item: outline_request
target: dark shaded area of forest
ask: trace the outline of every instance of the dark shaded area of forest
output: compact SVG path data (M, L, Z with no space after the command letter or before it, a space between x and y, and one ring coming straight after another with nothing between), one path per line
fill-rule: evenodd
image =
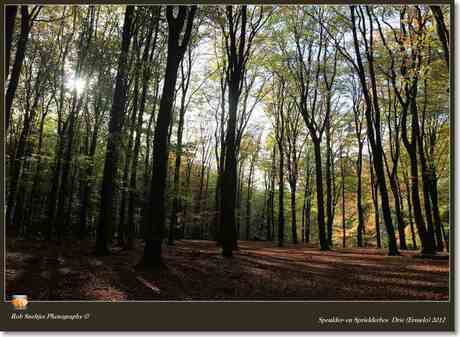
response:
M233 299L278 300L448 300L449 265L446 259L431 260L414 258L415 252L405 252L401 258L388 257L383 250L372 248L358 249L354 248L340 249L328 252L319 252L314 245L297 245L289 244L282 248L267 242L241 241L235 259L229 260L222 257L219 248L209 241L180 240L175 247L165 246L164 257L168 267L154 271L134 269L133 264L142 253L141 243L135 251L117 250L110 256L96 257L88 253L90 246L81 246L63 251L58 247L36 242L16 243L8 246L7 294L26 293L35 300L92 300L109 301L132 300L213 300ZM23 253L29 249L41 253L37 254Z
M444 300L448 298L450 212L449 205L451 146L449 94L450 14L448 6L405 5L303 6L74 6L8 5L5 12L5 140L7 264L7 293L25 293L34 299L138 300L143 299L403 299Z

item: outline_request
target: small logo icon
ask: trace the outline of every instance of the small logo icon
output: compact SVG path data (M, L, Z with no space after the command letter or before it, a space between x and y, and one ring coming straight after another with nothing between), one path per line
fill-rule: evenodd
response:
M27 295L13 295L12 300L11 302L15 309L18 310L25 310L27 307L28 302Z

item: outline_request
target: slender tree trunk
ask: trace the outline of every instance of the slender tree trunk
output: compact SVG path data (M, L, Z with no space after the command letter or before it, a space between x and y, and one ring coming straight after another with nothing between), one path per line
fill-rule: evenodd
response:
M60 177L62 165L63 140L58 140L56 147L56 158L53 170L53 174L51 180L51 188L48 196L47 203L47 219L45 223L47 227L47 231L46 238L48 241L51 240L53 233L55 218L56 206L57 196L60 184Z
M325 224L323 191L322 171L320 142L318 138L313 141L315 155L316 177L316 183L317 205L317 218L320 247L321 250L329 250L329 245L327 240Z
M344 166L342 152L341 153L341 174L342 204L342 247L345 248L346 246L346 227L345 206L345 183ZM358 188L358 200L360 196L360 192ZM359 235L358 238L358 246L361 247L359 244ZM358 177L360 177L360 173L358 173ZM360 181L359 180L358 185L360 185ZM361 239L362 240L362 236ZM362 245L362 241L361 242Z
M240 229L242 213L241 207L243 198L242 195L244 179L244 174L243 170L244 166L244 160L241 160L240 163L238 171L237 179L238 189L237 187L236 204L236 214L237 212L236 221L236 240L240 239Z
M247 191L246 210L246 240L250 240L250 233L251 233L250 229L251 225L252 209L251 205L252 191L252 181L253 177L255 160L253 159L251 162L251 164L248 179Z
M291 186L291 201L291 223L292 235L293 243L296 244L298 243L297 233L297 229L296 208L296 182L294 182Z
M132 95L133 95L133 105L129 123L128 126L128 142L125 154L125 160L122 181L122 185L120 209L118 228L118 243L121 247L126 245L127 231L126 213L128 204L128 181L130 174L130 168L132 164L132 160L134 137L134 132L136 128L137 115L138 111L139 79L139 72L136 70L134 88ZM137 63L134 67L139 68L141 64Z
M444 246L442 243L443 238L447 247L447 242L444 235L442 234L443 228L440 215L438 203L437 179L436 171L434 167L431 168L430 191L430 197L433 207L433 215L435 224L436 236L439 237L437 249L440 251L444 251Z
M230 83L229 88L229 98L228 121L227 127L225 165L222 180L223 187L221 216L222 232L222 252L223 256L232 257L233 246L236 239L235 235L236 231L236 221L235 214L236 204L237 182L236 151L235 133L236 129L236 119L239 95L238 89L234 83Z
M380 217L378 203L378 187L374 173L372 158L370 158L369 166L370 172L371 188L371 192L373 201L374 209L374 215L376 232L376 236L377 248L381 248L382 247L381 243L380 224Z
M18 6L14 5L6 5L5 8L5 77L5 83L9 73L11 54L11 45L12 45L14 29Z
M443 46L444 57L447 67L449 67L449 32L445 23L444 18L441 7L439 6L430 6L430 8L436 21L436 25L438 36L441 42L442 48Z
M301 242L304 243L305 243L305 229L306 211L306 205L307 191L307 187L305 186L304 192L304 196L302 208L301 227Z
M357 164L357 176L358 180L357 191L357 202L358 218L357 241L358 247L363 247L363 240L364 220L362 204L362 158L363 142L359 141L358 153Z
M367 135L373 157L373 163L378 185L378 189L380 193L383 217L388 236L388 255L399 255L397 247L395 232L392 221L386 184L385 173L383 161L383 150L380 126L380 110L378 102L376 79L374 68L373 49L372 40L365 44L368 70L371 84L372 95L370 95L366 72L363 65L357 32L355 12L356 6L350 6L352 28L354 47L359 77L366 104L365 114L367 123ZM370 26L370 34L372 37L372 22ZM361 18L364 19L364 13Z
M311 223L311 219L312 199L312 191L309 191L308 197L306 205L305 215L306 219L305 238L305 242L308 243L310 242Z
M311 177L310 158L308 157L305 159L306 161L305 187L304 194L304 208L302 214L304 219L302 220L304 228L303 238L303 242L309 243L310 239L311 212L311 195L312 197Z
M413 220L412 209L412 204L410 194L411 196L409 182L406 168L404 168L403 171L403 176L406 193L407 203L409 216L409 220L411 235L412 245L412 249L418 249L416 241L416 239ZM402 199L401 197L401 201L402 203Z
M168 236L168 245L174 245L174 236L176 228L178 228L178 213L181 207L180 173L182 154L182 143L186 106L185 108L186 100L186 94L188 89L191 71L189 67L187 75L184 75L183 66L181 62L182 81L186 83L181 83L182 92L179 113L179 120L177 130L177 141L174 171L173 190L173 200L170 221L170 226ZM188 66L191 67L191 61Z
M85 173L82 176L81 186L82 190L80 216L80 227L79 231L77 235L79 239L83 239L87 236L88 232L88 216L90 212L91 203L90 202L93 191L93 186L91 182L94 176L94 157L96 153L97 143L100 125L100 121L96 121L91 139L90 149L89 150L88 155L90 163L87 168Z
M399 189L398 185L399 185L397 178L397 175L392 176L394 177L390 177L390 185L393 192L394 197L395 201L395 208L398 224L398 229L400 248L402 250L407 250L407 247L405 235L405 228L406 224L402 213L401 205L401 201L399 193Z
M419 190L419 183L417 149L417 139L419 132L419 123L415 98L410 103L412 119L412 128L411 141L409 141L407 134L407 128L406 124L407 110L404 110L404 115L402 121L402 139L409 155L410 161L411 198L412 200L415 222L422 247L422 254L434 254L436 250L436 246L434 236L430 234L430 231L426 229L421 207L421 204ZM415 96L415 93L411 93Z
M65 205L70 196L71 178L71 173L73 161L73 152L75 131L77 122L77 116L80 104L77 102L76 89L75 90L69 118L67 122L67 127L66 134L64 137L62 173L61 176L61 184L57 196L57 215L55 221L55 225L57 232L59 241L61 241L67 229L68 225L65 219Z
M164 237L166 212L165 203L165 197L168 162L168 144L169 128L172 117L172 109L176 85L178 68L189 42L196 6L190 8L183 6L179 6L178 14L175 19L172 6L168 6L166 10L167 14L168 28L168 50L164 83L160 106L155 129L153 148L153 156L152 177L150 187L149 201L146 205L144 236L146 242L143 255L142 264L153 267L162 265L162 242ZM180 36L182 32L184 25L186 26L182 41L180 41Z
M326 121L326 205L327 221L326 225L327 231L327 241L329 246L332 246L333 226L333 206L332 183L331 167L332 165L331 160L332 152L331 148L330 121L330 117ZM328 99L327 109L330 109L330 104Z
M273 145L272 158L272 163L270 173L270 186L269 201L270 205L269 209L270 219L270 223L268 223L268 229L267 233L269 242L273 240L275 235L274 231L275 215L275 209L274 211L275 203L275 188L276 166L276 145Z
M192 194L191 189L191 179L193 164L193 158L190 158L187 164L186 175L184 191L187 195ZM183 216L182 235L185 239L187 233L186 226L187 222L189 221L188 216L189 205L187 201L186 203L183 204L182 208L183 212Z
M200 233L199 237L202 240L204 236L204 219L201 217L202 207L203 189L204 185L205 171L206 167L204 166L204 162L201 163L200 172L200 180L198 196L195 206L195 215L198 221L197 225L198 225Z
M42 162L42 156L43 136L45 120L48 112L48 106L45 108L43 105L43 110L41 115L39 127L39 137L37 150L38 156L37 162L31 190L28 204L30 205L29 209L29 213L25 218L32 219L39 214L41 215L42 208L37 205L40 205L41 200L37 200L37 197L39 197L39 192L42 178L41 174Z
M185 109L182 105L179 114L179 120L177 132L177 148L176 152L174 172L173 189L173 201L171 215L169 232L168 239L168 244L173 246L174 242L174 231L178 226L178 213L181 207L180 202L181 198L180 183L180 174L182 151L182 141L184 122Z
M30 94L26 94L26 111L23 124L14 156L11 172L10 189L8 196L6 219L8 224L19 225L16 223L17 217L17 213L21 211L23 199L20 191L19 190L21 185L23 168L24 164L27 160L28 155L31 151L30 146L31 146L29 138L34 129L35 117L42 91L41 86L41 78L43 73L42 64L41 62L34 82L33 93L34 91L32 102L29 102ZM21 199L20 207L15 207L18 204L17 199Z
M278 246L281 247L284 245L284 228L285 224L284 207L284 150L282 145L283 137L279 142L279 173L278 178L279 182L278 187L279 198L278 213Z
M11 116L11 111L17 87L21 72L22 65L25 57L26 48L28 43L30 30L33 22L32 13L29 13L28 6L21 6L21 26L18 40L16 50L15 58L11 72L7 89L5 96L5 128L7 132L9 127ZM39 10L39 6L38 9L33 10Z
M106 157L102 184L100 216L97 232L95 252L99 255L105 255L109 253L109 237L111 230L111 225L114 220L114 194L116 183L117 170L122 132L122 125L123 115L125 108L127 92L128 72L128 55L132 34L134 14L134 6L127 6L126 9L123 27L121 51L119 58L118 68L109 125L109 133L106 151Z
M206 170L206 181L204 191L204 203L203 208L207 214L209 213L208 204L208 203L209 181L211 168L209 165ZM207 216L204 221L204 239L208 240L209 236L209 219Z
M136 123L136 136L134 142L134 147L132 156L131 173L129 180L129 190L128 213L128 217L126 229L126 242L125 249L129 250L134 248L134 241L136 233L135 215L136 211L136 206L142 198L139 197L139 193L137 190L137 174L140 148L141 144L141 137L146 100L149 83L152 73L152 69L149 65L152 61L155 53L157 42L159 22L159 17L152 16L152 21L147 34L147 40L145 44L142 59L142 64L143 68L142 75L142 88L139 106L139 111ZM158 92L158 79L154 78L156 83L154 90L154 106L150 120L150 125L152 124ZM157 7L153 12L154 15L158 15L162 7ZM150 46L152 37L153 27L155 30L155 34L153 39L152 46Z
M432 182L432 173L428 166L424 149L423 139L421 134L419 132L418 137L418 147L417 145L418 152L418 156L421 164L423 193L424 202L425 216L427 224L428 234L429 236L434 238L435 240L436 249L439 251L443 251L443 239L441 231L440 226L436 226L436 221L434 221L435 205L437 208L437 204L433 203L431 199L430 200L430 195L433 196L432 189L433 191ZM439 208L437 211L439 217ZM435 200L437 201L437 196Z

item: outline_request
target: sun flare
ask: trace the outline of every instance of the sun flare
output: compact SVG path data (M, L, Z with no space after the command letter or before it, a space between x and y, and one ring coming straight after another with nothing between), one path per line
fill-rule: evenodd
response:
M66 86L71 90L76 90L78 94L81 94L84 90L86 85L86 81L84 79L80 78L72 78L67 81Z

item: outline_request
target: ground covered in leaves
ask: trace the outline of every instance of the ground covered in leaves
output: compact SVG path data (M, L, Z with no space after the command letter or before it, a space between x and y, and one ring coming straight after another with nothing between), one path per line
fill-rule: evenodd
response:
M220 300L227 299L246 300L309 300L447 300L449 296L449 262L447 258L436 259L414 258L415 252L403 252L401 257L389 257L384 250L370 249L336 249L326 252L319 251L316 247L304 245L287 245L281 249L268 242L239 242L239 250L232 259L222 257L219 249L213 241L178 241L175 246L164 246L166 268L155 270L138 270L134 268L141 258L143 246L141 242L136 243L137 249L130 251L120 249L114 250L112 256L96 257L91 254L93 242L69 242L60 246L41 241L8 240L7 248L6 271L6 294L8 299L13 294L27 294L31 300L94 300L109 301L132 300Z

